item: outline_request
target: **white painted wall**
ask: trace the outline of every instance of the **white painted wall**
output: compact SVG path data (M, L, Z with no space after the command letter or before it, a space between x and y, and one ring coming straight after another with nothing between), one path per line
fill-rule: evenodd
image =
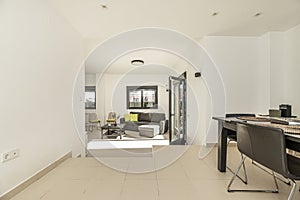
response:
M270 62L270 98L271 96L270 103L270 107L275 109L279 109L279 105L286 97L286 91L284 87L286 81L285 72L285 67L283 67L284 61L284 49L283 32L274 32L267 34L269 42L269 48L270 54L269 58Z
M261 46L259 37L249 37L209 36L204 38L203 44L210 56L217 66L224 82L226 93L226 112L229 113L239 112L248 113L267 113L269 108L270 93L268 73L269 73L268 67L261 63L262 61L266 62L264 55L261 55Z
M299 74L300 76L300 23L299 25L289 30L284 33L284 62L282 66L284 68L285 82L286 82L284 90L286 91L286 99L279 103L289 103L292 105L293 113L299 117L300 117L300 95L299 91L300 81ZM280 96L279 92L276 96Z
M86 156L85 148L86 149L87 140L87 136L85 130L85 114L84 116L85 110L85 71L84 62L81 66L80 70L77 75L77 81L75 82L73 96L73 110L75 126L77 135L81 145L80 144L80 149L79 154L80 152L82 158ZM75 143L73 143L73 145L78 145Z
M72 96L74 80L82 59L82 49L81 38L67 22L61 17L56 12L47 1L32 0L22 1L11 0L7 1L1 1L0 12L0 81L1 100L0 107L0 154L16 148L20 148L20 157L5 163L0 163L0 196L68 152L72 150L74 155L79 154L81 149L80 144L74 126L72 108Z
M144 67L140 67L136 69L125 74L112 74L104 73L100 78L97 85L97 114L104 123L107 118L109 112L113 111L121 116L135 110L128 110L126 104L126 86L145 85L158 85L158 98L159 104L158 109L139 109L134 111L145 112L162 112L166 113L166 117L168 117L168 94L166 91L166 87L168 87L168 76L177 73L170 69L170 73L166 74L164 68L164 74L160 73L160 69L162 69L165 67L149 66ZM145 70L148 71L150 67L155 67L155 71L151 72L151 74L145 72Z
M300 93L298 92L300 83L299 75L300 73L300 33L300 25L299 25L285 32L273 32L269 34L271 57L270 55L271 67L271 106L278 109L278 105L284 103L292 105L292 114L295 115L300 116Z
M96 86L96 74L85 74L85 86Z
M287 103L292 105L294 115L300 116L300 102L299 104L300 94L298 88L300 81L298 75L300 71L300 25L289 30L284 32L271 32L259 37L231 37L209 36L204 38L201 42L204 46L219 69L224 82L226 93L226 112L246 112L267 114L269 108L279 109L279 104Z
M271 53L270 44L270 40L269 33L266 34L260 37L258 37L258 42L259 42L257 51L259 60L258 65L258 66L260 70L260 89L257 95L260 95L264 97L267 102L271 101L270 97L271 89L271 77L270 79L271 73L270 75L271 67L271 62L270 58L272 51ZM272 107L271 105L264 105L267 107L263 108L267 111L263 112L264 114L268 114L268 109Z

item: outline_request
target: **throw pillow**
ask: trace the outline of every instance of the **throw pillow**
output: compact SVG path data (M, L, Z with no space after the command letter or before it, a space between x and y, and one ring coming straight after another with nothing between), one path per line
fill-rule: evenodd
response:
M138 114L130 114L130 121L135 122L139 121L138 120Z
M125 114L124 116L125 122L129 122L131 119L131 118L130 114Z

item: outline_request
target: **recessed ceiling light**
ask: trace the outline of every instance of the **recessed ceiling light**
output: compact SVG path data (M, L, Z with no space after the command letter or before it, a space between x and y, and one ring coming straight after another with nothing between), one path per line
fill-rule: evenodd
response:
M137 66L139 66L144 65L144 61L140 59L135 59L131 61L131 64Z
M216 16L220 13L218 12L214 12L210 15L212 16Z
M104 4L102 4L100 5L102 9L108 9L108 6Z
M258 17L264 14L261 12L259 12L255 14L254 17Z

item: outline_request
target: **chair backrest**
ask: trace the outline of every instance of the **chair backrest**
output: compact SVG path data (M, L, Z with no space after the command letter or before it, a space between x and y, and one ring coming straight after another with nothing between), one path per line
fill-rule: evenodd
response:
M287 157L286 153L285 136L282 130L277 128L265 127L260 126L256 125L242 124L237 124L237 144L239 151L243 154L266 167L286 177L287 177L288 173Z
M95 113L86 113L86 122L88 122L98 120L97 114Z
M108 117L108 119L116 119L116 113L114 112L109 112Z
M120 119L120 124L125 124L125 119L126 118L122 117Z
M255 114L249 113L227 113L225 116L226 118L229 117L227 118L232 117L255 117ZM227 136L231 141L235 141L237 140L236 137L236 132L231 130L227 130L228 132L228 136Z

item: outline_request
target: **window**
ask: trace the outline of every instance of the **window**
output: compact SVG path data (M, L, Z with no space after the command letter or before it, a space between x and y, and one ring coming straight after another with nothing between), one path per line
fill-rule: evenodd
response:
M96 109L96 86L86 86L85 89L85 109Z
M144 109L157 108L158 106L158 87L156 86L127 86L127 109Z

